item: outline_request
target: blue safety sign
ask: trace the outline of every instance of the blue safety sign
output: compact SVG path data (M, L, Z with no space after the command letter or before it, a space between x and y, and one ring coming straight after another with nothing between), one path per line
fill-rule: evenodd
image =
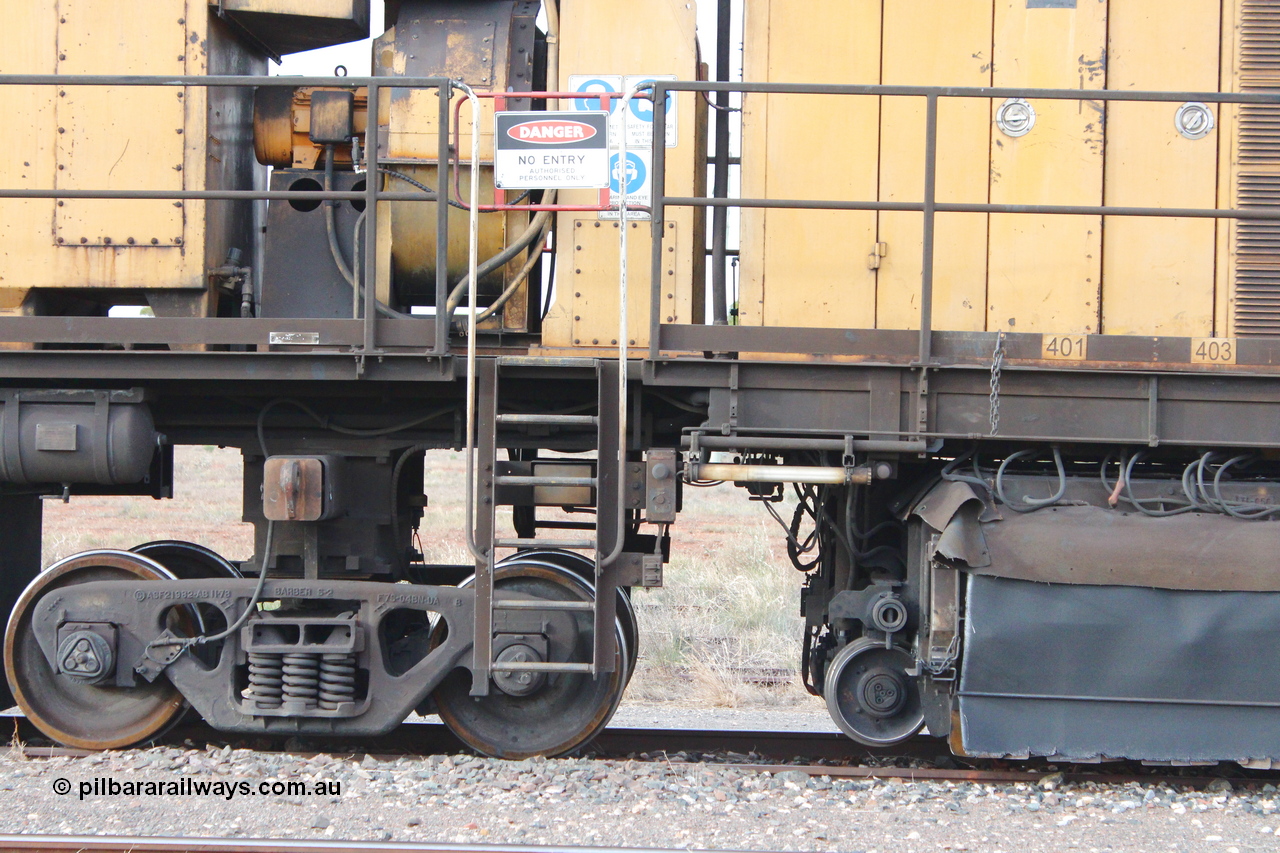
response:
M641 192L646 186L648 179L648 168L638 153L628 152L625 172L626 180L626 192L631 195ZM620 193L623 182L623 171L620 167L620 154L614 153L610 159L611 189L613 193Z

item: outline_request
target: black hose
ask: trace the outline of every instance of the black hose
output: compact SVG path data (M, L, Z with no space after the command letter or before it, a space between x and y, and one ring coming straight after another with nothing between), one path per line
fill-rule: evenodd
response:
M1016 460L1037 453L1035 449L1020 450L1006 457L998 468L995 479L995 490L999 500L1011 510L1021 513L1031 512L1057 503L1065 494L1067 483L1063 461L1059 448L1055 445L1052 449L1054 461L1059 480L1059 487L1054 495L1046 499L1023 497L1023 505L1016 504L1005 495L1003 485L1003 476L1009 464Z
M531 220L525 232L513 242L497 254L478 265L476 272L477 280L504 266L535 242L542 234L551 216L550 211L539 211ZM470 285L470 271L451 290L445 308L450 325L455 313Z
M400 537L399 508L399 484L405 464L413 455L430 449L430 445L420 443L413 445L406 449L397 460L392 473L390 503L393 542L398 549ZM397 556L401 558L401 567L405 574L408 574L409 563L403 551L399 551Z

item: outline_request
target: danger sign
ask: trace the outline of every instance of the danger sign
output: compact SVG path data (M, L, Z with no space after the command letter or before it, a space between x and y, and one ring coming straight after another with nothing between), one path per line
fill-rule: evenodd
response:
M586 141L597 135L597 130L588 123L576 121L538 119L519 122L507 130L507 136L518 142L531 142L543 145L577 141Z
M609 185L607 112L504 112L495 115L495 185L498 189L603 188Z

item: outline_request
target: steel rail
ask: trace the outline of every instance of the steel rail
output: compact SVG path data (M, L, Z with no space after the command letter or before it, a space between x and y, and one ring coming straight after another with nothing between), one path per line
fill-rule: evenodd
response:
M1190 787L1204 787L1215 779L1228 778L1246 782L1274 782L1280 775L1277 771L1230 771L1224 778L1222 765L1211 775L1207 772L1170 773L1166 767L1122 761L1094 765L1044 759L1002 760L956 757L951 761L962 766L941 767L934 764L947 748L944 740L921 734L893 747L866 747L837 733L821 732L607 728L583 752L598 760L635 759L659 761L670 766L777 774L796 770L814 777L1000 783L1036 783L1049 773L1062 771L1065 781L1114 784L1163 782ZM305 741L303 748L284 749L289 735L268 736L256 735L249 740L257 752L309 755L322 751L314 747L328 743L325 753L346 760L374 759L392 760L408 756L464 751L465 747L440 723L405 723L390 734L378 738ZM161 745L182 742L219 745L241 743L199 723L182 725L168 733ZM21 745L18 749L25 758L85 757L96 753L89 750ZM34 730L24 719L16 717L20 739ZM728 754L756 760L724 762ZM878 763L894 761L907 764Z
M621 848L519 844L472 844L433 842L426 843L273 839L170 838L163 837L149 838L99 836L17 835L0 835L0 850L4 853L349 853L353 851L377 851L381 853L618 853L621 849L629 853L672 853L668 850L627 847Z

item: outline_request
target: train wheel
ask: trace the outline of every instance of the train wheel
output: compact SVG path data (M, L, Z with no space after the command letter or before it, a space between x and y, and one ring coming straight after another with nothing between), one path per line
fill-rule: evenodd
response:
M130 548L131 553L143 555L161 564L178 579L187 580L215 579L220 578L238 579L243 577L242 573L229 561L210 549L194 543L178 540L157 540Z
M839 727L853 740L869 746L884 746L898 743L918 733L924 725L920 693L914 678L906 674L914 662L909 654L897 648L886 649L882 644L863 637L841 648L828 666L825 678L824 693L830 714Z
M237 567L216 552L204 546L181 540L158 540L134 546L129 551L151 559L165 567L179 580L241 579L243 575ZM189 615L195 619L199 633L216 634L228 626L225 617L219 608L210 604L196 604ZM192 647L187 653L197 657L210 668L216 667L222 648L222 641L211 644ZM198 714L193 708L189 715L192 722L200 720Z
M592 585L595 571L595 562L581 553L556 549L536 549L520 552L500 562L499 566L514 562L538 561L551 563L574 572ZM638 655L638 623L633 603L628 593L620 587L617 592L617 617L627 642L629 652L626 681L628 685L635 670Z
M607 723L617 708L625 686L630 653L620 621L614 620L618 648L614 671L595 678L583 673L496 673L488 697L470 697L470 672L457 670L433 693L439 715L452 732L474 750L493 757L512 759L566 754L590 741ZM528 643L511 636L504 646L501 634L496 647L498 660L540 660L565 663L588 663L592 655L592 619L590 613L555 611L521 611L543 627L530 632ZM495 599L514 598L588 602L594 597L590 585L573 570L549 563L515 561L495 569Z
M95 684L55 672L40 648L30 621L35 604L58 589L99 580L124 580L128 581L174 579L174 575L158 563L142 555L122 551L102 550L82 553L56 563L41 574L25 589L10 617L5 636L4 657L7 680L23 713L39 730L60 743L86 749L122 748L158 737L180 718L188 706L182 696L165 678L149 684L140 680L134 687L118 687L111 684ZM133 662L119 661L116 666L130 666ZM189 613L178 618L189 621Z

